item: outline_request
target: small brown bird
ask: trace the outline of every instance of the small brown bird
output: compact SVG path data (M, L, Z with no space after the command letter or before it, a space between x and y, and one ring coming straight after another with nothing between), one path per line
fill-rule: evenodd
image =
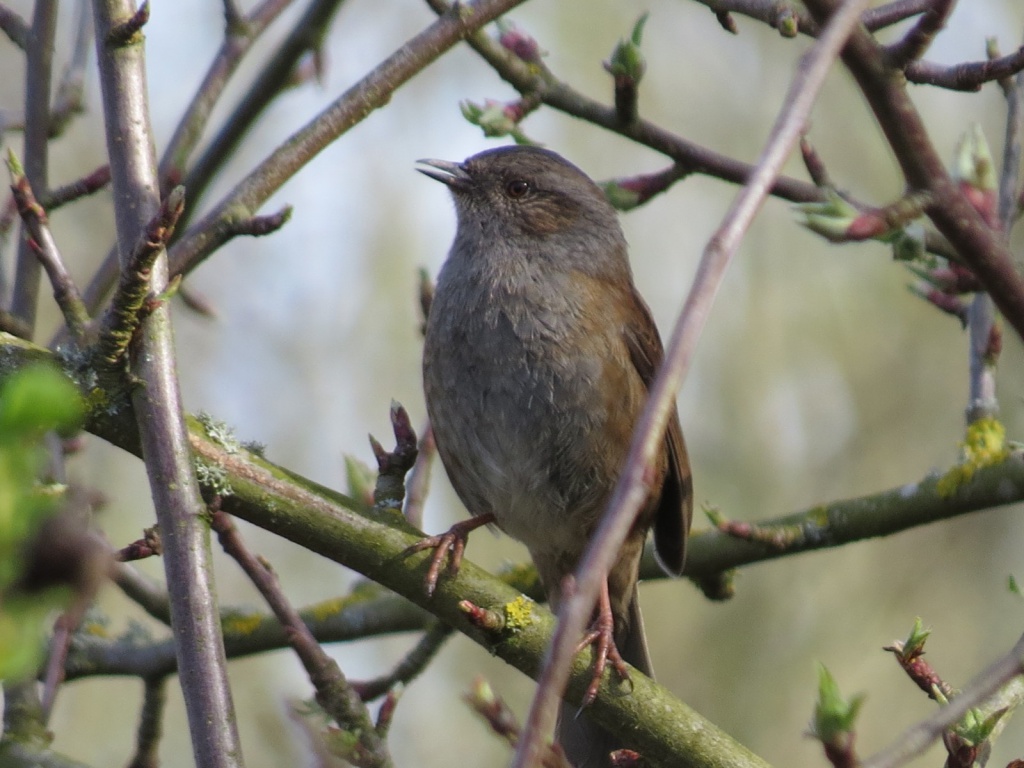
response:
M625 240L615 212L598 186L579 169L552 151L516 145L483 152L461 163L423 160L421 172L449 186L459 219L455 239L439 277L427 324L423 366L426 402L438 450L455 490L474 517L416 547L437 549L427 583L430 591L446 554L456 568L469 530L491 522L526 545L556 611L563 579L574 571L604 512L627 455L632 434L663 356L663 347L649 310L634 286ZM678 417L673 411L658 458L649 469L649 498L610 572L595 619L596 643L622 671L622 659L649 675L651 670L637 597L638 566L648 529L653 525L656 551L667 572L681 574L692 511L691 475ZM623 745L565 705L559 725L559 739L575 768L607 765L608 752ZM603 668L597 668L591 694L595 693Z

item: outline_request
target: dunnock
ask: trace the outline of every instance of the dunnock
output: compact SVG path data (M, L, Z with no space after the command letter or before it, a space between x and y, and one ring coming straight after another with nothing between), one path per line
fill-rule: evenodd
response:
M459 221L454 243L439 276L427 324L423 365L426 402L440 456L459 498L475 516L418 548L437 548L427 583L431 590L445 554L456 567L469 530L491 522L527 546L555 611L564 577L574 571L601 517L624 464L634 428L664 351L650 312L634 286L625 242L616 214L597 185L580 170L553 152L533 147L515 146L485 151L461 163L426 159L420 171L450 187ZM691 474L678 417L673 412L659 455L648 471L650 496L608 576L595 619L596 643L622 671L622 659L649 675L651 670L637 598L638 568L646 533L653 524L656 551L667 572L681 573L692 512ZM566 706L559 723L559 739L575 767L607 765L608 753L622 744ZM596 693L600 668L588 695Z

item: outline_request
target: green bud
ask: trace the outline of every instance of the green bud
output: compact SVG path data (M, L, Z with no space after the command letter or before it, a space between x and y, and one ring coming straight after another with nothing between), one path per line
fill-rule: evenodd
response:
M613 180L600 183L599 185L602 189L606 198L616 210L623 211L628 211L638 206L641 202L639 193L625 187Z
M776 27L782 37L789 38L795 38L799 32L798 20L791 7L784 7L776 19Z
M864 694L859 694L848 700L843 698L835 680L824 665L819 664L818 669L819 684L818 689L818 699L815 705L814 716L812 723L812 734L824 744L836 744L854 729L854 722L864 701Z
M645 13L635 23L630 38L621 40L615 48L609 61L605 63L605 69L616 78L622 77L630 79L635 84L639 83L646 71L646 62L641 50L641 45L643 30L649 14Z
M908 262L920 262L925 263L929 260L924 240L925 236L924 227L919 224L912 224L895 231L889 236L894 260Z
M828 189L826 201L797 204L793 207L798 216L799 223L816 233L830 240L837 241L846 241L849 227L860 214L858 210L833 191Z
M995 191L998 184L994 162L988 143L979 124L975 123L961 138L955 153L954 177L980 190Z

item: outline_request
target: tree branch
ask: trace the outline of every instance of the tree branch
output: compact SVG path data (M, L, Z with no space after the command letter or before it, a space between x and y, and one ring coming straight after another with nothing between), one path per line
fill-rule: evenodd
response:
M164 564L182 686L196 763L199 768L236 768L243 763L229 684L211 568L208 530L186 436L176 372L169 310L165 302L159 302L143 321L131 363L133 373L143 385L133 390L132 399L152 494L164 546ZM98 60L114 199L118 247L123 270L130 269L134 246L160 208L156 162L149 119L143 43L137 27L144 21L145 3L136 13L132 0L94 0ZM162 254L154 262L149 282L150 292L160 294L167 285L166 255Z

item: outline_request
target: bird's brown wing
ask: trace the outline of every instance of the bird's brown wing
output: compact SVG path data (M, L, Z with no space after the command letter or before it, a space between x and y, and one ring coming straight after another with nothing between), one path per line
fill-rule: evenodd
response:
M668 469L656 510L654 526L655 551L663 568L673 575L681 575L685 561L686 539L692 519L693 493L691 470L676 407L672 406L665 437L668 456ZM625 326L626 341L634 367L649 391L664 356L664 349L648 306L633 289L632 296L635 312Z

